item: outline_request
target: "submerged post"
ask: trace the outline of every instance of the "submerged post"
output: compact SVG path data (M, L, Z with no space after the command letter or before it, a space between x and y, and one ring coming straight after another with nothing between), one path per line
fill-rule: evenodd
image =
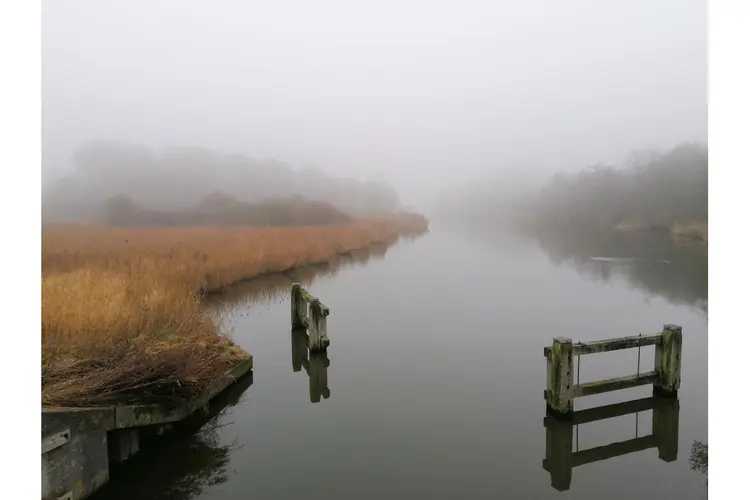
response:
M552 347L549 352L548 365L548 375L547 408L555 415L561 417L571 416L573 411L573 379L572 375L573 363L573 344L571 339L566 337L559 337L554 338Z
M293 283L291 291L291 322L293 328L304 328L305 326L301 317L302 306L303 304L302 292L300 283Z
M681 359L682 337L682 327L677 325L664 325L660 343L656 345L655 354L655 365L654 369L658 374L658 378L654 385L655 391L662 395L672 396L673 397L677 395L679 389L681 378Z

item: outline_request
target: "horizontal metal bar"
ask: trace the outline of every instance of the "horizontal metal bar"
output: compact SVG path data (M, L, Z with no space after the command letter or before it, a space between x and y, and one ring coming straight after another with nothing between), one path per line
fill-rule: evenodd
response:
M659 334L644 336L630 336L618 338L597 341L581 342L573 345L573 356L592 354L639 347L654 345L660 344L662 335Z
M42 455L65 444L70 441L70 432L69 428L42 438Z
M651 371L643 374L620 377L575 385L573 388L573 397L576 398L635 387L643 385L652 384L658 380L658 372Z

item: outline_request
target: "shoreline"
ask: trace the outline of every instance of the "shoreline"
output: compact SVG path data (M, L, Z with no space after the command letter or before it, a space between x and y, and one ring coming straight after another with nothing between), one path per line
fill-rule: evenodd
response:
M219 287L204 289L199 289L197 292L201 298L216 297L223 295L229 292L235 287L251 281L278 276L284 276L288 273L304 268L328 265L343 257L349 256L355 253L371 249L380 246L389 246L394 244L407 235L403 234L389 241L371 243L365 246L346 250L338 253L329 258L296 265L280 270L269 271L241 278ZM421 232L415 236L421 236L428 233L429 229Z

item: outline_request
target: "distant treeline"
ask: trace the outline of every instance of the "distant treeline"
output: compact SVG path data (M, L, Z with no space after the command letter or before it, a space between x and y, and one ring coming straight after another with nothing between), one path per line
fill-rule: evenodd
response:
M544 229L575 230L599 230L606 229L672 231L705 239L708 215L708 149L700 144L686 143L665 152L635 154L629 165L618 167L603 165L592 166L575 173L558 173L541 188L518 187L511 175L504 179L452 197L451 201L443 205L443 212L464 223L495 224L513 224Z
M272 199L254 203L244 203L224 193L217 192L205 197L194 209L181 211L160 211L142 207L128 197L120 195L106 201L103 216L97 221L107 225L139 227L149 226L294 226L339 224L349 222L352 218L326 202L304 200L300 197Z
M243 203L258 203L274 200L301 197L309 201L327 202L339 211L352 216L387 214L398 210L400 206L399 196L393 187L385 183L332 177L316 169L294 170L289 165L273 160L257 160L241 155L228 155L201 148L175 148L155 152L144 146L116 143L93 143L80 148L73 156L74 172L47 182L43 189L43 216L46 220L102 218L111 199L128 199L137 205L159 212L183 212L192 210L210 193L220 192Z
M616 168L602 165L588 168L575 175L558 174L548 186L538 195L535 205L535 219L545 225L584 225L597 228L625 227L640 228L671 228L675 226L708 221L708 153L706 148L696 144L684 144L664 153L651 155L626 168Z

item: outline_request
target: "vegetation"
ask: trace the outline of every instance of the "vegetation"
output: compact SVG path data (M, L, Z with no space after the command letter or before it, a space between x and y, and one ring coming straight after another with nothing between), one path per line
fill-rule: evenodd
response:
M700 239L707 239L708 201L708 152L704 147L694 144L683 144L663 154L649 154L645 158L636 160L631 167L620 169L604 166L589 167L575 175L557 174L550 185L536 197L535 210L535 219L540 225L557 227L584 226L592 229L615 228L626 231L641 230L663 230Z
M100 220L107 201L120 195L128 198L138 205L162 212L182 212L192 210L209 193L220 192L245 203L257 203L272 199L286 199L299 196L311 201L329 203L339 211L358 217L391 214L399 209L400 201L395 189L387 183L330 177L317 168L293 169L289 165L273 160L257 160L241 155L228 155L201 148L174 148L156 152L142 146L120 143L92 143L80 148L73 157L74 170L66 175L48 177L43 188L43 216L47 221L62 220L88 220L93 216Z
M245 356L217 327L215 321L206 311L196 291L217 290L243 279L287 270L302 265L325 262L340 254L393 240L404 234L424 232L427 224L423 216L405 214L333 226L273 228L226 227L118 228L66 224L43 227L42 239L42 404L77 406L124 398L179 398L198 391Z
M687 143L662 153L651 152L635 154L628 165L618 167L603 165L590 166L577 173L556 173L546 184L531 175L516 171L513 175L486 181L444 201L442 208L445 215L465 225L489 226L508 225L537 230L582 233L593 233L614 230L627 234L650 232L706 242L708 237L708 151L703 145Z
M350 217L326 202L304 200L300 197L267 200L256 203L244 203L224 193L216 192L207 196L192 210L177 212L160 211L145 209L126 196L116 196L106 202L103 220L106 225L125 226L213 226L298 226L339 224L351 221Z

